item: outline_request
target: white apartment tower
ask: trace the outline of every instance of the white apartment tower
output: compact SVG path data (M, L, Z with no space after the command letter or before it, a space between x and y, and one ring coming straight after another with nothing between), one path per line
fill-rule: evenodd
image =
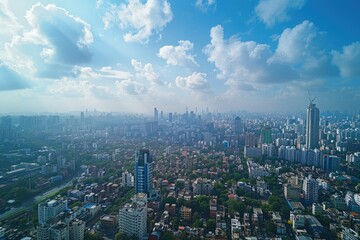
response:
M318 182L313 178L312 179L312 175L309 175L307 178L306 176L303 182L303 189L305 197L305 203L310 204L319 202L318 201L318 190L319 190L318 186Z
M41 224L46 223L48 220L53 218L63 211L67 209L67 200L59 199L54 199L56 200L52 200L42 203L38 204L38 223Z
M119 230L129 236L135 235L139 240L146 239L147 229L147 197L146 193L139 193L134 195L130 203L125 204L124 207L119 210Z

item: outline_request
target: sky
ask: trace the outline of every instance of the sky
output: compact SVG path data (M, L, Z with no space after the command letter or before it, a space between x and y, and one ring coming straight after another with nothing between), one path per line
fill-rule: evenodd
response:
M330 110L360 111L360 2L355 0L183 0L42 0L0 0L0 113L43 112L64 112L90 110L133 113L151 113L154 107L165 112L184 112L186 108L190 110L270 112L293 112L304 111L312 98L321 111Z

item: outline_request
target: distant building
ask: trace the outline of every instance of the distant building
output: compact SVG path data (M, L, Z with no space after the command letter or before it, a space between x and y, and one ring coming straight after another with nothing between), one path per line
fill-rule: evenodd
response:
M69 234L69 228L67 224L63 222L59 222L53 225L49 228L49 233L50 239L55 240L68 240L70 239Z
M322 169L326 171L327 172L335 172L340 170L340 158L336 156L331 155L327 155L325 154L322 159L322 163L321 165Z
M307 178L306 176L303 183L303 189L305 197L305 203L310 204L319 202L318 201L318 183L310 174Z
M41 224L46 223L48 220L53 218L63 211L67 209L67 200L65 200L60 198L58 199L50 200L46 202L38 204L38 223Z
M352 229L348 228L344 228L342 231L342 239L345 240L360 240L360 234Z
M211 180L210 180L206 178L197 178L193 183L193 192L197 195L207 195L211 194L213 186Z
M134 187L134 176L130 173L127 171L126 171L122 173L122 187Z
M187 221L191 221L192 217L191 219L192 215L192 209L184 206L182 206L180 210L181 219Z
M114 238L115 235L118 231L118 224L119 226L118 216L115 214L111 214L109 215L105 215L100 218L100 225L99 230L107 236L107 237Z
M131 203L124 204L124 207L119 210L119 230L124 233L130 236L135 235L139 239L146 239L147 227L147 198L146 194L142 193L138 193L131 199Z
M309 149L313 149L318 148L319 144L319 119L320 121L319 114L319 110L315 105L312 99L307 109L306 129L306 148Z
M152 157L149 150L147 149L142 149L136 153L135 162L136 160L135 173L135 182L136 180L135 187L136 193L150 193L152 189L152 166L153 162Z
M70 240L84 240L85 224L85 222L81 220L75 219L74 220L70 222L69 226L69 230Z
M238 115L235 119L234 128L235 130L235 134L240 134L241 132L241 119Z

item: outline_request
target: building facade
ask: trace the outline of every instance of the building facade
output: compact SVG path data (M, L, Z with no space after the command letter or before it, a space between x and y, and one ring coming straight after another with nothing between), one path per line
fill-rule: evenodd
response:
M312 101L311 101L307 109L306 133L306 148L309 149L314 149L319 147L319 110Z
M152 189L152 155L151 155L149 150L147 149L142 149L136 153L135 159L136 163L135 170L135 187L136 193L149 193Z

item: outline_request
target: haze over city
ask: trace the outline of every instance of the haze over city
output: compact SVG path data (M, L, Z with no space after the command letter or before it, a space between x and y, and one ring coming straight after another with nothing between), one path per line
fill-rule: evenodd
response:
M185 1L150 0L108 1L104 0L92 1L37 1L1 0L0 6L0 113L45 112L58 112L81 111L85 109L120 112L151 113L154 106L165 111L185 111L186 106L193 111L197 108L224 111L235 111L240 110L264 112L304 111L309 101L309 92L311 98L316 97L316 104L323 110L357 111L360 100L360 33L358 29L360 6L359 1L317 1L295 0L225 1L207 0Z

